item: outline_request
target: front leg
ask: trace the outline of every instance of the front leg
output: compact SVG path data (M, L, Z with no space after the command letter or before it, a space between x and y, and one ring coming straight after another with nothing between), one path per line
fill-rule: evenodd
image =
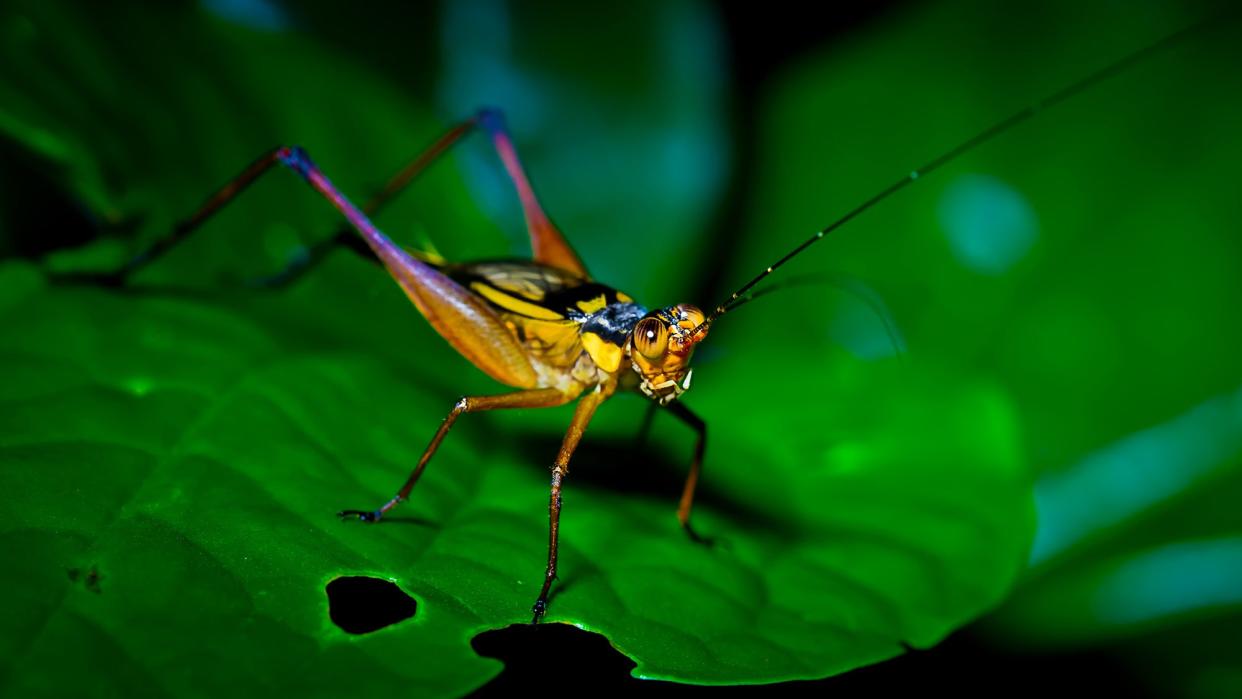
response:
M550 523L548 556L544 581L539 596L532 609L533 615L532 624L538 623L540 619L546 612L549 592L553 581L556 577L558 549L559 519L562 504L561 495L562 480L568 473L568 464L585 431L588 424L599 405L607 398L609 394L597 388L579 401L572 420L552 469L551 488L549 506L549 519Z
M697 432L697 439L689 473L685 482L677 513L680 524L693 541L703 543L707 541L698 535L690 525L690 516L704 456L707 436L707 427L705 421L688 409L684 404L674 401L665 406L670 412Z

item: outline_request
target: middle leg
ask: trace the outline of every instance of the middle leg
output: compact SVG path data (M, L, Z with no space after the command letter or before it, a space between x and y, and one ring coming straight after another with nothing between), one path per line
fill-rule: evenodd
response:
M574 398L576 394L553 388L545 388L520 391L493 396L462 397L455 404L443 421L407 479L396 495L376 510L343 510L337 514L343 518L356 517L363 522L375 522L380 520L388 511L407 498L441 443L459 416L464 413L513 408L540 407L552 407L565 404Z

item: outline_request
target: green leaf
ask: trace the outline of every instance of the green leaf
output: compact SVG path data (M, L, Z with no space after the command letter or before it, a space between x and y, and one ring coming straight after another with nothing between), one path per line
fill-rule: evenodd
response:
M410 362L388 366L367 356L367 347L322 347L311 317L275 324L306 298L195 301L84 290L36 289L6 314L3 444L3 485L13 504L0 520L6 559L28 561L6 584L25 603L5 624L8 687L21 694L57 666L102 679L117 693L141 692L149 681L171 692L257 684L294 674L312 694L419 686L427 693L457 693L486 679L497 667L471 652L468 638L482 630L526 621L540 580L546 535L546 475L517 445L519 433L543 435L541 461L550 458L568 411L463 418L399 517L375 527L335 521L337 508L374 506L389 495L455 394L431 377L458 371ZM579 475L608 464L608 454L584 448L567 483L560 578L548 618L601 632L638 663L637 675L697 682L750 682L823 676L900 653L899 642L931 646L959 623L998 601L1020 566L1030 529L1029 492L1014 451L1010 408L995 390L950 379L796 349L761 358L820 368L804 386L780 390L747 382L743 365L721 362L701 398L714 430L698 527L719 542L714 547L689 542L673 518L676 491L635 495ZM354 638L328 624L324 583L338 575L391 577L420 602L414 621ZM602 443L634 433L621 397L615 412L587 437ZM98 570L99 593L69 579L70 570ZM86 636L107 640L110 656L81 652ZM825 408L797 410L806 388ZM29 276L17 267L0 278L6 288ZM689 456L683 433L671 452ZM641 450L623 452L624 458L651 458Z

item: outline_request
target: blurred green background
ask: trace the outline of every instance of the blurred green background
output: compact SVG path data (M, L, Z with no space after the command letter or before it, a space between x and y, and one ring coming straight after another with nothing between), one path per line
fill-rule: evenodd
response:
M49 286L39 269L109 269L158 236L257 155L278 142L303 144L343 191L361 200L449 125L484 104L503 108L542 201L598 278L653 306L684 301L710 306L810 234L907 172L1021 108L1213 12L1199 3L896 3L839 10L831 19L731 5L640 3L604 14L554 3L335 4L212 0L161 6L10 3L0 13L0 309L4 315L0 459L7 504L0 511L7 597L18 612L0 630L0 682L13 694L203 693L279 686L313 695L365 690L444 695L509 687L547 670L540 656L563 657L565 676L620 684L626 669L574 634L499 637L509 670L469 648L474 635L524 620L541 570L547 464L569 417L564 410L463 419L414 495L405 526L339 527L330 513L386 499L455 396L497 391L431 333L381 272L343 253L284 292L245 289L338 227L330 209L285 172L257 185L195 238L134 279L141 293ZM1063 687L1072 680L1135 694L1215 697L1242 694L1242 469L1242 240L1234 171L1242 155L1239 22L1227 18L980 147L834 233L781 272L785 286L723 319L696 357L696 385L684 400L712 426L699 523L719 544L690 547L671 516L690 445L683 427L661 416L646 443L634 444L644 405L621 396L603 408L567 484L562 581L549 618L603 634L647 677L706 684L810 680L885 661L817 684L784 684L787 692ZM472 138L377 219L395 239L458 259L523 255L527 249L517 200L484 139ZM323 584L341 573L392 578L420 602L413 621L352 638L327 621Z

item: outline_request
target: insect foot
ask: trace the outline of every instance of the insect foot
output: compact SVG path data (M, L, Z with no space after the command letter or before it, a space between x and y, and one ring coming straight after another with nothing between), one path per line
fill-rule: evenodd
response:
M536 601L532 608L533 616L531 623L533 625L538 624L540 620L546 612L547 602L542 597Z
M378 522L382 517L384 513L380 510L373 511L353 510L345 510L337 513L338 517L345 519L350 519L354 517L363 522L371 523Z

